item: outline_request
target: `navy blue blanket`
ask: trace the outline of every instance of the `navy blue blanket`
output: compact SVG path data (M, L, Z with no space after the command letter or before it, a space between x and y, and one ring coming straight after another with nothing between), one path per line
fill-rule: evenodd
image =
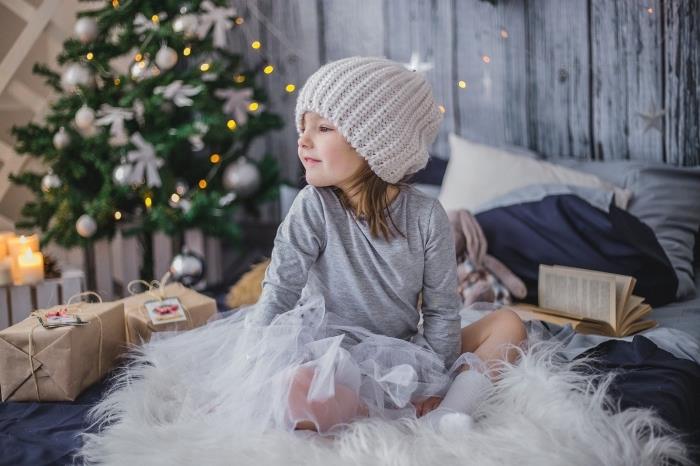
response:
M611 394L621 401L621 407L652 407L672 425L687 435L688 443L700 446L700 401L697 396L700 391L700 365L688 360L678 358L659 348L650 340L642 336L637 336L630 342L615 340L607 341L590 350L598 357L597 368L604 371L615 370L620 373L611 387ZM0 465L20 465L71 464L73 454L79 449L80 443L78 435L87 428L85 417L88 409L97 402L108 385L108 375L100 384L96 384L81 395L75 402L35 403L18 402L0 403Z

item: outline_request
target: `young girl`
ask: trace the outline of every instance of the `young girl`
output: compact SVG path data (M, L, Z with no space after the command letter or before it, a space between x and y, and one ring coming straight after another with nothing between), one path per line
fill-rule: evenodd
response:
M299 93L295 120L299 135L298 155L305 168L308 185L301 190L278 229L259 302L196 329L171 335L156 332L150 342L132 354L132 362L120 373L109 394L92 410L92 417L103 427L98 434L84 433L83 455L89 459L103 459L138 432L139 445L166 438L205 442L214 437L240 442L271 429L330 431L360 417L428 419L429 425L440 428L440 420L468 417L492 384L486 370L501 359L513 360L515 353L503 350L526 339L523 323L512 311L498 310L461 330L455 245L448 216L439 202L405 183L408 177L425 166L442 117L425 77L383 57L351 57L328 63L312 75Z
M501 353L504 345L520 343L527 337L522 322L514 312L502 308L460 331L455 248L448 217L440 203L405 183L406 178L427 165L429 145L434 141L442 116L424 77L382 57L350 57L326 64L310 77L299 94L294 117L299 135L298 155L306 171L307 186L300 192L279 229L263 283L263 293L257 305L257 322L264 325L293 308L300 298L322 295L325 320L325 336L340 335L343 352L332 361L307 361L290 375L289 420L295 428L325 431L337 424L363 415L405 415L407 405L420 417L440 406L441 415L450 411L470 414L490 384L483 363L505 358L512 360L516 353ZM442 399L448 381L459 372L446 397ZM348 377L338 369L338 359L344 363L342 370L361 377ZM419 333L419 317L423 315L423 330ZM395 378L389 385L387 374Z

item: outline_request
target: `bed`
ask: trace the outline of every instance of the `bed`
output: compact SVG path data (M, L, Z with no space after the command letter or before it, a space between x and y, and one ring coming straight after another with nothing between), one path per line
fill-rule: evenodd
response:
M628 428L636 408L649 408L683 435L686 446L700 448L700 337L700 269L697 260L689 275L693 280L681 299L657 296L670 302L655 306L651 317L660 325L640 334L620 339L574 333L570 326L558 326L537 321L527 322L529 335L533 340L556 343L556 354L573 363L592 356L590 363L574 367L576 371L591 369L617 376L598 386L622 409L613 422L605 421L606 429ZM246 463L285 461L290 463L305 463L304 458L314 458L317 464L332 461L338 464L397 462L410 450L412 457L406 459L407 464L420 464L422 454L416 450L428 438L437 443L439 450L429 451L431 460L451 464L461 457L479 458L478 444L458 443L438 443L444 441L413 430L409 435L399 427L368 424L354 431L344 441L345 450L339 451L309 438L284 438L250 439L249 445L230 452L228 459L237 458ZM87 430L86 413L109 388L112 373L91 387L73 403L0 403L0 464L70 464L81 443L78 435ZM519 398L513 394L518 384L535 387L538 374L547 374L553 380L566 386L572 373L557 372L544 356L527 361L528 368L511 374L510 398L499 399L501 406ZM418 189L445 202L453 202L444 197L451 175L442 162L433 160L412 182ZM594 452L594 448L583 446L558 449L556 455L541 459L542 464L601 462L602 455L585 459L588 452L612 455L618 460L608 464L633 464L634 452L627 456L613 452ZM551 448L548 444L537 445L549 435L553 435L570 421L548 417L552 429L520 446L519 456L529 450L534 458ZM626 181L617 178L606 168L611 178L606 182L618 184L616 189L606 185L587 186L596 196L605 191L607 201L624 203ZM498 432L515 441L514 434L503 429L507 424L490 424L485 420L486 430L477 432L482 444L498 440ZM497 191L486 204L490 209L473 209L478 213L513 205ZM489 311L466 308L461 313L462 325L467 325ZM502 188L510 196L516 191L522 202L523 191L516 185ZM453 139L453 154L465 142ZM550 384L540 387L542 397L554 386ZM602 167L595 165L587 168L591 175ZM533 422L523 412L522 422ZM569 404L572 409L577 405L570 400L561 399ZM484 458L485 463L495 461L493 457ZM476 169L460 167L459 172ZM195 452L197 445L187 445ZM213 439L220 433L211 432ZM503 465L509 460L501 458Z

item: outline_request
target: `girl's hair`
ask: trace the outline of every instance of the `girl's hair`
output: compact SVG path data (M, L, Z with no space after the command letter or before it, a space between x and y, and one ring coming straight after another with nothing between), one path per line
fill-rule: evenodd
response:
M408 186L407 182L413 175L407 175L395 184L384 181L371 170L367 161L350 179L349 189L350 193L357 193L357 207L355 213L359 218L360 214L367 220L372 237L378 238L380 234L388 241L398 232L403 238L407 237L398 228L394 222L389 209L388 190L390 186L394 186L401 190ZM349 211L353 210L348 198L340 188L333 186L332 189L339 198L342 206ZM391 223L395 231L390 228L387 218ZM383 215L385 210L387 215Z

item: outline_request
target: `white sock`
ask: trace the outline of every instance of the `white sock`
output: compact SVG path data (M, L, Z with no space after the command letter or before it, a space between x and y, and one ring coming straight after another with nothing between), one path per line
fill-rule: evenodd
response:
M486 375L474 369L472 369L458 373L442 401L439 407L449 410L471 415L488 394L488 390L492 387L492 382Z

